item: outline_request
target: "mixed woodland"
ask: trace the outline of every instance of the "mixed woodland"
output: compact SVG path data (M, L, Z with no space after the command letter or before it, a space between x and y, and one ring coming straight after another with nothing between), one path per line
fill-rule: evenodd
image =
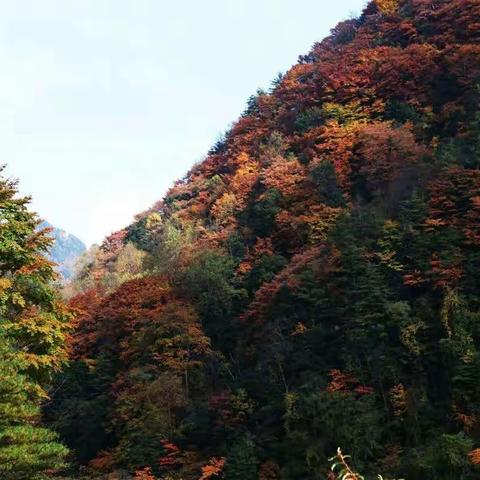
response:
M378 0L369 2L360 16L341 22L266 91L260 90L248 100L246 109L209 151L159 202L81 257L74 280L59 289L52 264L46 257L51 240L13 181L1 177L0 189L0 479L97 478L151 480L346 480L403 478L407 480L475 480L480 476L480 0Z

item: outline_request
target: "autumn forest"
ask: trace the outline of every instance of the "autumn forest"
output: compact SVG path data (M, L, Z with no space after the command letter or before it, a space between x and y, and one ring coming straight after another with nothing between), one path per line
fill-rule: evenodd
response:
M244 111L201 161L171 187L163 199L80 258L73 281L61 284L47 255L53 241L12 180L1 170L0 185L0 480L88 479L135 480L472 480L480 478L480 0L376 0L369 3L359 17L341 22L291 69L249 99Z

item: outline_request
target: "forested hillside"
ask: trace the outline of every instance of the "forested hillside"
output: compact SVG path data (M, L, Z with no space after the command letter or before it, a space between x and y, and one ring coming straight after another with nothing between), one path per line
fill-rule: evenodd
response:
M250 98L246 110L208 154L151 209L139 215L133 224L107 238L98 250L91 252L69 292L71 307L76 314L68 345L70 364L55 380L52 398L44 409L45 419L71 450L71 461L89 475L126 471L137 479L230 480L296 480L333 479L328 459L340 448L352 455L351 463L366 476L418 480L472 480L480 477L480 0L378 0L369 3L360 17L342 22L272 86Z

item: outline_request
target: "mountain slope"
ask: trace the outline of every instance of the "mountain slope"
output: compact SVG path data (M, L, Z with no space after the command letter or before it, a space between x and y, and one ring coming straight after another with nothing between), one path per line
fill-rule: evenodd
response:
M49 252L49 256L52 261L57 264L57 270L64 279L67 280L71 279L74 273L74 264L78 259L86 250L85 244L78 238L64 230L54 227L49 222L43 221L39 228L50 228L50 236L54 238L54 243Z
M360 18L342 22L281 78L276 80L270 92L260 92L249 100L246 110L205 159L167 193L164 199L126 228L107 239L79 277L79 295L71 301L79 312L71 347L73 361L47 414L76 453L80 461L106 473L120 467L145 476L149 470L159 478L294 479L302 480L326 478L329 459L340 444L367 475L379 472L410 479L477 479L480 447L480 368L480 112L480 1L382 0L369 3Z

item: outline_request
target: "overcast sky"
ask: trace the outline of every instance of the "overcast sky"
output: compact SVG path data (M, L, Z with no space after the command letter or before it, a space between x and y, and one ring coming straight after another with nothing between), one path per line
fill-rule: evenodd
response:
M128 224L136 213L147 208L162 196L175 179L182 177L195 162L201 159L218 136L242 111L248 97L260 87L267 88L279 72L284 72L317 41L323 38L337 22L361 11L364 0L201 0L0 0L0 163L8 163L8 175L20 178L21 192L33 195L35 209L50 222L73 233L89 244L100 241L106 235Z

